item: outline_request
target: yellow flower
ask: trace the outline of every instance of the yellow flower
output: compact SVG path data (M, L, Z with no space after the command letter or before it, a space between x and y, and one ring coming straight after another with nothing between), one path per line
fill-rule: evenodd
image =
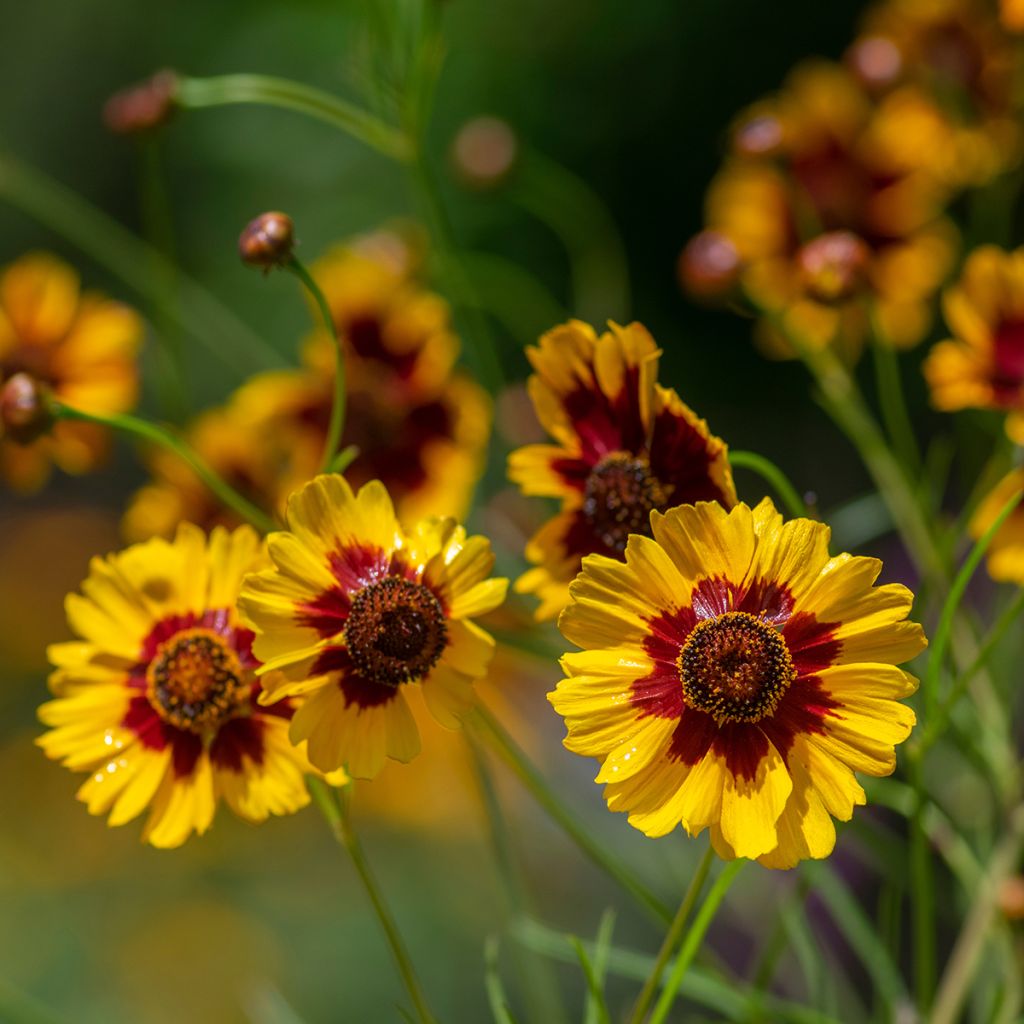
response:
M79 640L53 645L48 652L55 669L49 682L56 698L40 707L39 718L51 729L37 740L45 753L73 770L93 773L77 793L92 814L109 814L109 825L122 825L150 808L142 838L157 847L174 847L210 828L218 800L223 799L236 814L252 823L297 810L308 802L303 775L312 770L302 750L289 743L288 729L295 703L286 701L265 708L256 702L260 689L250 631L241 624L234 608L242 575L267 563L261 541L248 526L231 533L219 527L208 538L193 524L182 524L172 542L157 538L93 562L81 593L67 597L68 622Z
M901 584L872 587L882 565L878 560L844 554L828 558L829 528L804 518L785 523L767 498L753 510L741 503L728 512L716 503L699 503L652 514L653 538L631 536L623 563L599 556L587 558L559 624L564 636L582 649L561 659L567 676L548 698L567 722L566 748L602 761L599 774L609 809L628 812L630 824L650 836L666 835L681 823L692 836L709 827L714 848L723 858L746 857L778 869L830 854L836 841L832 817L847 821L866 797L853 772L884 776L895 769L894 745L906 739L916 719L912 711L897 701L915 690L916 679L895 666L917 655L927 644L921 627L905 620L914 598Z
M1024 507L1018 506L1003 523L993 538L987 553L987 568L992 580L1024 586ZM1024 488L1024 469L1015 468L1003 477L982 501L970 521L969 532L976 539L980 538L989 528L1015 493Z
M736 498L726 447L673 391L656 384L659 350L643 325L611 326L600 338L587 323L571 321L548 332L528 354L535 371L528 386L539 421L556 443L524 446L510 455L509 476L527 494L561 498L561 511L539 529L527 545L526 556L535 567L518 579L515 590L539 596L538 619L554 617L568 601L568 588L586 554L597 553L620 557L630 532L649 532L649 511L687 502L715 499L729 508Z
M1018 443L1024 442L1024 248L1010 254L993 246L983 246L973 251L965 263L960 279L944 296L945 319L954 336L935 345L923 366L935 407L944 411L972 408L988 408L1007 412L1006 431Z
M257 634L253 649L263 663L264 700L308 694L289 731L294 743L308 739L310 760L325 772L344 766L352 775L370 779L382 769L386 756L407 763L419 753L420 737L402 690L406 684L419 683L429 711L441 724L454 729L474 701L473 681L485 675L495 641L471 620L503 602L508 581L487 578L495 560L488 541L481 536L468 537L452 518L423 520L410 532L399 527L388 492L378 480L368 483L355 494L342 476L319 476L292 496L287 509L288 531L270 535L267 546L275 568L248 577L238 604Z
M134 360L142 339L143 323L135 311L97 294L80 293L78 276L70 267L51 255L41 253L25 255L0 273L0 382L21 371L48 385L57 399L90 412L104 414L124 412L135 404L139 378ZM92 424L61 422L49 434L24 447L0 440L0 475L17 490L32 490L44 484L52 462L68 473L83 473L95 467L107 450L106 432Z

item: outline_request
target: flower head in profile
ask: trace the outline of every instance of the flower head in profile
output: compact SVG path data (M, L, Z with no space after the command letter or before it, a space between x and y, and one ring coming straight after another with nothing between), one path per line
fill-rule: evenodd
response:
M601 337L586 323L571 321L546 333L528 355L535 370L528 387L539 421L556 443L527 445L511 454L508 473L526 494L561 498L561 511L541 527L527 545L526 556L535 566L517 581L516 590L539 596L538 618L553 617L566 604L570 581L577 575L582 557L594 553L620 558L630 533L649 533L649 512L685 502L715 500L730 508L736 498L726 447L676 394L656 383L659 350L645 328L635 323L623 328L613 323Z
M1024 508L1019 504L998 529L992 539L987 554L986 562L988 573L993 580L1024 586ZM1001 479L982 500L969 523L969 533L976 539L982 537L996 520L1002 510L1015 494L1024 489L1024 469L1014 468Z
M268 549L275 568L249 576L243 588L239 607L256 632L254 651L263 662L265 700L305 695L289 731L294 743L308 740L310 760L325 772L344 766L354 777L371 778L379 772L387 757L407 763L420 751L419 734L402 690L409 684L420 684L427 708L441 724L454 729L474 701L473 681L485 675L495 641L471 619L495 608L504 600L507 580L487 578L495 561L488 540L479 536L468 537L453 519L427 519L408 532L399 525L388 493L379 481L371 481L354 494L342 476L319 476L292 496L287 509L288 530L268 537Z
M173 541L157 538L94 561L80 593L67 597L68 621L79 640L51 646L53 700L40 707L40 719L51 729L37 740L47 755L72 769L92 773L78 792L92 814L108 814L109 825L124 824L150 808L142 838L157 847L174 847L209 828L221 798L238 816L253 822L297 810L308 802L303 774L312 770L303 751L289 743L288 726L295 707L291 700L262 707L251 633L239 620L234 607L243 575L266 564L262 543L249 526L230 533L220 527L208 538L192 524L181 524Z
M144 333L141 318L127 307L97 294L81 293L76 271L52 255L37 253L24 256L0 272L0 384L21 373L45 387L58 400L89 412L104 414L124 412L134 405L139 387L135 358ZM13 437L0 437L0 476L17 490L33 490L44 484L53 463L68 473L83 473L95 467L106 451L107 437L103 429L92 424L61 421L43 436L26 444Z
M987 408L1007 412L1006 431L1017 443L1024 443L1024 248L1010 253L993 246L983 246L973 251L966 261L959 280L944 296L945 320L954 337L940 342L931 350L924 366L933 404L940 410L951 411L967 408Z
M567 749L602 761L599 774L609 809L628 812L630 824L650 836L666 835L681 823L693 836L708 827L715 850L724 858L745 857L779 869L831 853L836 839L832 817L847 821L866 797L853 772L884 776L895 769L894 745L906 739L916 718L899 700L915 691L916 679L896 666L918 654L927 645L921 626L905 620L914 598L902 585L873 586L882 566L875 558L828 555L829 528L804 518L785 522L767 498L753 510L741 503L729 511L714 503L699 503L652 514L653 538L634 535L626 546L625 563L598 556L587 558L558 625L567 639L583 649L562 658L566 677L548 698L567 723Z

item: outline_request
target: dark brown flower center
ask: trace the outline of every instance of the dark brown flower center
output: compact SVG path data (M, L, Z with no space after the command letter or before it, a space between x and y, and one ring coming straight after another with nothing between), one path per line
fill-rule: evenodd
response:
M648 461L642 456L621 453L608 456L598 463L587 478L584 495L583 512L599 540L608 548L619 553L624 551L629 534L638 533L650 536L650 512L665 505L668 498L668 490L652 473Z
M248 698L250 687L244 680L244 672L236 654L217 633L204 627L181 631L162 643L147 670L147 699L162 719L175 727L200 734L214 728L237 712Z
M355 595L345 628L345 642L351 659L363 676L376 682L394 686L420 678L437 663L447 643L446 619L441 605L437 598L425 585L396 577L389 577L380 582L368 585Z
M719 724L730 722L755 722L773 713L786 690L796 677L796 671L784 639L777 629L769 623L745 612L727 612L714 619L701 620L693 629L682 648L678 662L684 697L690 707L710 713Z

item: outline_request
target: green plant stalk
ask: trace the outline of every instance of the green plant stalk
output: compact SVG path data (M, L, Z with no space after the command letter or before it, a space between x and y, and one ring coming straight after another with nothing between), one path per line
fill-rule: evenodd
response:
M82 411L54 401L53 411L58 420L72 420L96 424L158 445L174 453L193 469L202 481L226 507L230 508L263 533L271 532L279 528L271 518L235 490L214 471L205 460L181 438L166 428L146 420L126 414L99 415Z
M922 759L911 756L909 769L910 779L916 795L914 810L910 820L909 866L911 883L915 994L917 1006L922 1015L926 1014L934 991L936 968L936 944L935 933L936 921L933 865L925 822L926 798Z
M707 931L722 901L746 861L736 860L728 863L714 883L696 915L687 933L668 980L662 991L650 1019L650 1024L663 1024L670 1012L686 972L696 955Z
M255 74L233 74L206 78L178 77L174 98L180 107L191 109L243 104L275 107L292 111L329 124L385 155L400 162L408 161L413 153L410 142L401 131L355 105L324 91L291 80Z
M715 854L709 843L692 877L664 939L652 969L643 986L630 1017L631 1024L643 1024L655 995L660 985L664 971L681 940L694 907L706 880Z
M357 445L349 445L340 451L332 460L328 468L329 473L343 474L361 452Z
M332 408L320 468L321 473L329 472L337 457L344 429L346 411L347 385L344 353L329 306L321 289L304 265L293 254L284 267L301 281L315 302L328 334L333 340L335 367Z
M747 469L757 474L770 485L781 499L791 516L800 518L809 516L808 508L799 493L781 469L768 459L754 452L730 450L728 457L732 467Z
M373 875L357 835L352 826L349 807L352 786L351 782L340 795L333 787L317 776L307 776L307 785L312 798L324 817L338 843L347 851L364 887L384 932L397 966L421 1024L436 1024L436 1019L430 1011L410 958L393 917L383 897L382 891Z
M76 246L146 300L161 309L164 316L201 343L208 353L230 368L250 373L255 362L269 368L284 364L280 355L201 285L177 271L162 255L108 216L53 179L5 154L0 152L0 197ZM164 281L175 276L178 286L175 301L169 303Z
M672 918L672 912L642 883L612 857L575 819L549 787L542 774L530 762L525 754L486 708L478 704L469 718L486 737L492 749L513 772L536 801L590 859L628 892L653 917L661 923L668 923Z
M916 473L922 468L922 457L905 402L897 352L891 346L876 340L871 346L873 357L878 397L884 424L900 461Z

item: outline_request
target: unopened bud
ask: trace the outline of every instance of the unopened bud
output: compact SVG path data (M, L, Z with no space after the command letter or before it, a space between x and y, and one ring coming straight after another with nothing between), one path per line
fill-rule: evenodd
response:
M292 258L295 243L293 221L287 214L272 211L261 214L246 225L239 238L239 254L244 263L267 271L275 267L282 266Z
M738 124L733 133L733 146L737 154L748 157L763 157L772 156L781 149L784 139L784 130L781 122L774 114L765 113L748 117Z
M846 54L846 63L864 86L873 91L886 89L898 79L903 69L902 53L893 41L883 36L866 36L855 41Z
M845 231L837 231L820 235L802 247L796 256L806 292L813 298L824 303L835 303L847 299L864 284L870 254L866 244L855 234Z
M685 289L698 298L716 299L729 292L735 283L740 269L740 256L732 240L720 232L713 230L705 230L696 235L687 243L679 257L678 270L680 281Z
M19 444L30 444L48 432L55 421L50 391L46 385L27 373L20 372L11 376L0 388L0 422L3 436Z
M1024 920L1024 878L1020 875L1012 875L1004 880L999 889L997 897L999 909L1005 918L1014 921Z
M511 127L503 120L490 116L481 116L468 121L458 132L452 144L451 158L457 172L466 184L479 188L491 188L501 183L511 171L518 154L518 140Z
M174 99L177 86L177 75L171 70L161 70L145 81L118 92L109 98L103 107L103 120L109 130L116 134L133 134L153 130L167 121L175 109Z

